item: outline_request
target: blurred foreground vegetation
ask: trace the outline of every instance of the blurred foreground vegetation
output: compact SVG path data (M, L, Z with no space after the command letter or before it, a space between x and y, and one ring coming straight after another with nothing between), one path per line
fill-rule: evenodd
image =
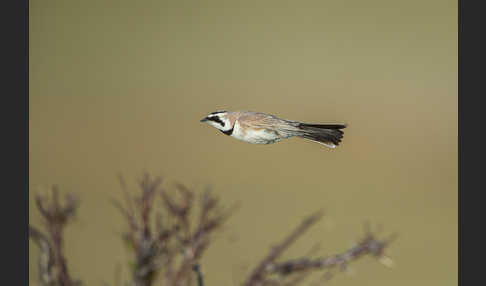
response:
M122 282L120 277L115 277L114 286L126 285L141 286L157 285L184 286L195 285L204 286L204 277L200 260L210 243L214 234L230 217L237 206L225 208L221 206L218 199L209 190L198 194L182 184L177 184L173 190L161 189L161 178L153 178L147 174L139 181L139 195L134 197L130 196L123 178L119 178L123 193L123 200L113 200L113 205L120 211L126 222L126 230L121 237L132 254L133 260L129 262L131 273L131 280ZM284 251L289 248L292 244L322 217L323 212L319 211L307 217L294 229L277 244L255 265L241 285L248 286L279 285L301 285L312 273L320 271L325 272L318 282L330 279L334 273L333 269L346 270L350 262L368 254L387 266L393 266L392 260L383 253L385 249L395 237L394 235L382 240L377 238L367 225L365 236L353 247L335 255L313 258L310 253L295 259L279 260ZM29 236L38 246L41 252L38 263L40 284L46 286L73 286L82 284L82 279L72 277L68 268L68 260L63 251L64 242L63 232L77 211L81 200L74 194L66 193L61 203L58 187L52 186L50 196L37 195L35 199L37 208L43 218L44 232L29 224ZM160 199L162 204L155 203Z

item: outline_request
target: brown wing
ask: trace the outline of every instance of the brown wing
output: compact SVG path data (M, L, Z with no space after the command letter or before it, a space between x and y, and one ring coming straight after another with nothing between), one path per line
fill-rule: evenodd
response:
M246 127L256 129L265 129L272 132L282 131L284 130L293 129L293 127L288 124L285 120L280 119L277 117L269 114L254 112L245 112L238 117L238 121L240 125L244 125Z
M240 125L247 127L259 129L260 128L266 128L264 129L270 128L275 125L275 121L274 116L262 113L252 112L242 112L242 114L238 117L238 121Z

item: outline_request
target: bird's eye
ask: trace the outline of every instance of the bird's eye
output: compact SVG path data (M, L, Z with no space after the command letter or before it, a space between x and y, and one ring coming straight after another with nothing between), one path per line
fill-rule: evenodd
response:
M212 117L208 117L208 120L213 121L220 124L223 128L225 126L225 122L223 122L218 116L214 116Z

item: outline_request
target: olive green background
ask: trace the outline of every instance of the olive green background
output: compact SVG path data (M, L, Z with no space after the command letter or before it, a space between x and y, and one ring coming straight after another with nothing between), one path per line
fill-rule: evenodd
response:
M351 246L363 233L364 221L383 226L383 236L397 231L400 237L387 251L397 265L390 270L368 256L352 265L350 273L335 275L330 285L457 285L457 229L457 1L430 0L388 1L368 0L318 1L172 1L30 0L30 162L29 223L40 226L39 214L33 203L33 195L51 184L59 184L61 191L77 191L82 201L78 216L66 232L66 250L72 275L90 285L102 285L103 280L112 283L116 267L120 268L124 279L128 279L127 264L130 257L119 238L126 224L109 200L122 194L115 174L122 173L135 192L137 179L146 171L164 177L166 188L178 180L200 191L209 185L227 205L240 201L241 207L217 235L201 262L208 286L237 285L264 254L305 216L321 208L326 211L326 217L291 248L283 258L299 257L321 241L320 255L337 253ZM301 139L290 139L271 145L254 145L235 140L200 122L203 116L218 109L262 111L289 119L311 122L348 122L342 145L333 150ZM38 249L30 242L30 282L36 286Z

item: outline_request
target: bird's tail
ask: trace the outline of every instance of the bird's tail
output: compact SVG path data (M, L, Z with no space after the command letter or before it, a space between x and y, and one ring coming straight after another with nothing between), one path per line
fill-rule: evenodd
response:
M297 126L299 130L297 136L302 138L316 142L324 145L330 148L334 148L339 145L343 137L343 131L340 129L343 129L347 126L343 124L313 124L299 123Z

